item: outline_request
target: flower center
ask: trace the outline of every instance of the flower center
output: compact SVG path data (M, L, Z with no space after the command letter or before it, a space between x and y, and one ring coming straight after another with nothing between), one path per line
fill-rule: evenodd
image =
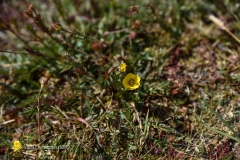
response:
M128 82L129 85L132 86L134 85L135 81L132 79L131 78Z

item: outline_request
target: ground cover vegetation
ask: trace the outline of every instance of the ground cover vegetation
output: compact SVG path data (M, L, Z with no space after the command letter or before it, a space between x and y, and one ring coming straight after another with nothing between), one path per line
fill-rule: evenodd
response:
M236 0L160 0L141 0L131 1L109 0L46 0L32 1L21 0L17 1L0 1L0 133L0 157L7 159L134 159L210 159L227 160L240 158L240 95L240 11L240 2Z

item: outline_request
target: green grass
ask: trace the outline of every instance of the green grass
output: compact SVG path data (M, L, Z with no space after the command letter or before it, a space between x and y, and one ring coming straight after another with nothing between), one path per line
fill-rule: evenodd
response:
M155 1L121 1L117 0L103 1L75 1L67 0L37 1L30 5L25 0L17 2L13 1L5 1L0 4L0 108L0 158L11 159L148 159L217 159L222 160L239 159L240 151L240 121L240 87L240 21L239 4L237 0L229 1L189 0L181 1L173 0ZM129 72L138 75L141 79L141 86L134 90L126 90L121 82ZM19 140L24 148L16 152L11 149L15 140ZM119 72L118 66L123 62L127 64L126 73Z

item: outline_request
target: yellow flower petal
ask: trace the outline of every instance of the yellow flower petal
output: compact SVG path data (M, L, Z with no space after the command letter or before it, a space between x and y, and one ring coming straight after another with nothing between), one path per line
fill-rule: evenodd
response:
M14 151L15 152L21 149L22 149L22 143L21 145L20 141L14 141L13 147L12 148Z
M126 65L127 67L126 63L122 63L121 65L120 63L119 70L121 72L125 72L126 70Z
M135 75L131 73L130 73L124 78L122 83L125 88L125 89L132 90L133 90L139 87L140 85L140 77L137 75Z

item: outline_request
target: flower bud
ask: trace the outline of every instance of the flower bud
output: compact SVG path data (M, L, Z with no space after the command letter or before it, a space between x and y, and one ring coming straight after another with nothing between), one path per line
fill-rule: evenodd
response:
M107 47L107 43L99 41L95 42L92 42L91 47L93 51L97 52L102 50L102 49Z
M52 24L52 25L55 30L60 30L61 28L61 24L57 22L55 23Z
M132 23L132 28L139 28L141 23L139 22L141 21L137 20Z
M31 4L30 2L25 10L25 14L29 15L28 16L33 18L34 16L33 15L33 11L34 13L35 9L32 3Z
M133 14L137 14L138 12L138 7L134 6L130 6L130 12Z

